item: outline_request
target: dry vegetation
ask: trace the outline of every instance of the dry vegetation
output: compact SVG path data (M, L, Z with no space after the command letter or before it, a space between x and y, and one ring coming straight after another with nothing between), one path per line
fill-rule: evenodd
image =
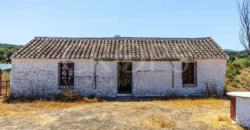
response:
M237 125L232 125L229 116L229 101L224 99L194 99L196 100L186 99L167 100L163 101L159 100L149 101L127 101L99 102L95 99L89 99L85 98L84 100L72 103L66 103L40 100L32 102L8 104L1 103L0 116L0 129L57 129L55 128L64 129L233 129L244 129Z
M248 53L242 52L227 52L230 57L229 61L227 63L227 67L226 80L225 78L226 84L226 90L229 91L250 91L250 56Z
M9 82L8 83L4 82L2 82L2 87L1 94L9 94L10 93ZM2 81L10 81L9 77L9 73L3 73L2 76ZM7 88L7 89L6 90L6 88Z
M10 80L9 76L10 78L9 73L3 73L2 76L2 80L5 81L9 81Z
M235 83L231 82L233 83L228 83L227 88L227 90L234 91L250 91L249 84L250 86L250 68L244 68L240 70L238 75L235 76L235 80L238 82Z

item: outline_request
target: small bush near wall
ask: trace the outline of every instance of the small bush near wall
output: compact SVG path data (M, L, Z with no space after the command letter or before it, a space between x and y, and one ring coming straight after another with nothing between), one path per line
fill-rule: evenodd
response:
M208 81L204 82L204 89L203 93L204 97L207 97L205 98L210 97L218 97L219 96L217 90L217 85L215 81L214 80L211 82Z
M48 101L66 102L73 102L82 101L88 103L92 103L101 101L103 100L98 100L97 98L93 97L85 97L81 96L80 92L76 91L63 91L56 94L49 98L47 98L36 96L30 96L28 97L24 95L22 96L15 97L12 95L7 96L4 100L3 102L6 103L12 103L27 102L31 102L39 100Z
M67 91L63 92L59 92L59 93L52 96L52 100L56 101L71 102L82 100L83 98L80 93L81 92L75 91Z

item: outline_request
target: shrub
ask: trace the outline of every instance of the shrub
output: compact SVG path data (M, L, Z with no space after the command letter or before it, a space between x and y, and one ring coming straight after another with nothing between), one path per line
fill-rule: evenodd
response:
M204 82L204 86L205 88L203 94L205 97L218 97L219 96L217 92L217 85L215 81L211 82L207 81L208 82Z
M242 68L245 68L250 67L250 60L245 58L241 58L243 59L237 59L231 63L236 67L239 66Z
M249 54L245 51L226 51L226 52L230 57L229 61L233 61L237 59L238 58L248 58L249 56Z
M243 56L235 57L236 58L232 61L229 61L227 64L226 78L226 82L227 86L226 89L229 91L235 91L237 87L238 92L239 91L243 91L241 90L247 91L250 89L244 89L249 87L246 86L249 86L249 82L247 81L250 81L248 76L247 76L249 72L250 64L250 55L247 56Z
M83 98L80 93L81 92L75 91L67 91L63 92L59 92L58 94L53 95L52 100L56 101L69 102L73 102L78 101L83 99Z

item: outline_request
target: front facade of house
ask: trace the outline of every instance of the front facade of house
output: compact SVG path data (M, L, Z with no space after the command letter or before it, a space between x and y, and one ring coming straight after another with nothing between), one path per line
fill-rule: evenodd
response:
M204 83L216 83L218 93L223 94L225 85L224 81L226 70L226 61L228 57L214 41L210 38L148 38L126 37L100 38L64 38L40 37L34 39L23 48L12 56L11 87L12 94L16 96L34 96L38 95L47 97L62 91L72 90L80 92L84 96L89 96L94 95L98 97L133 96L139 97L158 96L203 96L205 88Z

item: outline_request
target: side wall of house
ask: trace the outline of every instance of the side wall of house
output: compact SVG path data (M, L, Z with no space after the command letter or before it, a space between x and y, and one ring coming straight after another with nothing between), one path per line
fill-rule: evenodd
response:
M226 68L226 60L197 60L197 87L182 87L182 63L179 61L172 61L172 65L170 61L156 61L152 62L148 61L133 61L132 67L133 69L132 87L134 96L201 96L204 89L204 83L207 82L211 83L214 82L218 85L218 93L223 94L225 84L224 83ZM11 82L11 90L14 95L19 96L33 96L37 95L42 96L50 96L60 91L58 84L58 62L65 60L61 59L12 59ZM94 68L96 61L91 60L73 59L75 67L75 75L74 90L81 92L82 95L86 96L93 95L101 97L115 97L117 94L117 62L111 61L98 61L96 68L96 85L95 83ZM174 77L171 73L174 68Z

